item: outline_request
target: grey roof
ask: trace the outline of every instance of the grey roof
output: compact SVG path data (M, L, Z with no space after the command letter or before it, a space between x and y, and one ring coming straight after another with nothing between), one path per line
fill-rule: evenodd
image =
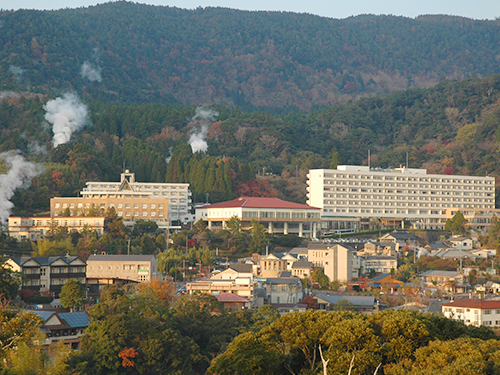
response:
M376 282L387 277L391 275L390 273L383 273L381 274L380 274L376 276L371 279L372 282Z
M461 275L458 271L452 271L434 270L429 270L424 272L419 276L435 276L448 277L452 277L458 275L456 274Z
M292 277L292 272L290 271L282 271L280 275L281 278L287 278Z
M346 248L346 249L354 251L354 248L348 245L337 243L328 244L316 243L312 243L308 245L308 249L311 249L316 250L314 249L320 250L331 249L335 247L336 246L338 246Z
M312 267L313 263L308 261L302 260L298 260L300 261L295 261L292 265L292 269L308 268L308 269Z
M458 250L443 250L436 252L429 255L441 258L450 258L454 259L459 258L463 258L476 259L477 255L471 253L463 250L462 251Z
M306 247L296 247L292 249L288 252L288 253L292 255L307 255L308 253L308 248Z
M389 232L391 233L387 233L385 236L389 235L393 237L398 240L416 239L418 238L414 235L410 233L406 232ZM382 237L384 237L383 235Z
M447 239L447 241L451 241L456 242L454 241L459 241L470 240L466 237L451 237Z
M368 255L366 254L362 256L367 260L396 260L397 258L396 256L378 255Z
M327 301L332 304L334 304L342 300L345 300L349 302L358 307L365 306L374 306L375 302L375 296L342 296L336 295L332 296L321 294L317 294L317 297Z
M89 259L88 257L88 262L91 261L154 261L155 258L154 255L90 255Z
M28 311L31 312L35 314L40 317L43 321L44 322L46 322L51 316L55 314L55 312L54 311L36 310L32 310Z
M298 278L286 277L281 277L279 278L269 278L264 282L267 284L300 284L301 282L302 281Z
M60 259L69 265L77 259L84 261L76 256L61 256L39 257L34 257L24 256L22 257L10 257L14 262L20 266L24 266L25 263L31 260L33 260L41 266L49 266L56 261Z
M59 317L65 321L69 326L73 328L88 327L89 323L89 317L86 312L72 312L68 313L58 313Z
M229 269L230 268L237 272L242 273L252 273L253 271L253 266L252 264L242 263L233 263L229 265Z

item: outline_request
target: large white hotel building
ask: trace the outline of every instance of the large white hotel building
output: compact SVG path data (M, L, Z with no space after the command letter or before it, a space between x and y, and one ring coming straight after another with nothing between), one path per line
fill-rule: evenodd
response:
M371 168L367 166L340 165L335 169L318 169L310 170L308 175L307 204L322 209L322 229L331 229L338 232L370 228L370 223L375 219L389 227L403 227L410 224L415 228L428 229L442 229L446 222L446 210L451 208L459 210L468 209L495 209L495 178L489 177L428 174L425 169L402 168L390 169Z

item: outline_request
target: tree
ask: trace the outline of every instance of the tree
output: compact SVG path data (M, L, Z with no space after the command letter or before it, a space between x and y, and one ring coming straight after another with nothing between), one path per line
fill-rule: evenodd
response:
M468 233L467 227L467 222L464 217L461 211L457 211L457 212L453 217L452 219L448 219L446 222L445 226L445 230L449 231L454 235L464 235Z
M250 230L251 238L249 248L252 252L261 253L266 239L265 227L256 220L252 220L250 224L251 226Z
M12 270L12 268L5 262L7 261L0 256L0 301L3 299L10 300L16 297L18 293L19 287L21 283L21 274Z
M321 289L328 289L330 283L328 278L324 273L324 272L323 268L316 268L312 273L311 278L315 285Z
M60 296L61 302L64 308L70 308L72 313L75 307L79 308L84 306L86 297L85 292L80 282L75 280L70 279L65 283L61 289Z

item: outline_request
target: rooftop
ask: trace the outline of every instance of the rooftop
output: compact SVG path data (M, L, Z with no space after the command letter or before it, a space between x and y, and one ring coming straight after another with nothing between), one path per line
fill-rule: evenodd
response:
M255 208L264 208L287 209L313 209L320 210L320 208L313 207L308 205L285 201L277 198L261 197L243 197L245 196L229 201L216 203L206 206L200 207L204 209L209 208L230 208L234 207Z

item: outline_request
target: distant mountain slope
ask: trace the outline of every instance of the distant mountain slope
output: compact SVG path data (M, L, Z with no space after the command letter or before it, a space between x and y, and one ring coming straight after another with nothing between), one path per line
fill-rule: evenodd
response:
M304 14L269 12L251 12L217 8L189 10L143 5L125 2L114 2L93 7L52 11L26 11L0 13L0 90L29 90L48 93L73 88L81 94L100 100L126 103L155 101L188 104L227 104L250 110L260 107L298 107L309 111L312 107L344 102L364 96L388 93L410 87L430 87L443 78L460 79L500 72L500 21L479 21L456 17L428 16L413 19L389 16L362 16L339 20Z

